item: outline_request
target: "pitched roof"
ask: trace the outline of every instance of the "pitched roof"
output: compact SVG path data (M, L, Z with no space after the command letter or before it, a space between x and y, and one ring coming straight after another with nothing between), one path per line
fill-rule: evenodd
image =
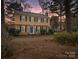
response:
M19 11L15 11L15 14L27 15L32 16L39 16L43 17L43 16L47 17L49 16L38 13L26 12Z

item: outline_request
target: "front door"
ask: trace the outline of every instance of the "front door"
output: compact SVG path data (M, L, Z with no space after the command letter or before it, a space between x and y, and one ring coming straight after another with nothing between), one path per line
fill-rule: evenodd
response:
M29 34L34 34L34 27L33 26L29 26Z

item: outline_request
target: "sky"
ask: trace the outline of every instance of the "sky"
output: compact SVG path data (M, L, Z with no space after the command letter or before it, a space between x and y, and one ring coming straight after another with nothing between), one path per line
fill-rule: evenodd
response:
M30 0L26 1L32 6L31 12L36 13L40 13L42 10L39 4L38 0Z

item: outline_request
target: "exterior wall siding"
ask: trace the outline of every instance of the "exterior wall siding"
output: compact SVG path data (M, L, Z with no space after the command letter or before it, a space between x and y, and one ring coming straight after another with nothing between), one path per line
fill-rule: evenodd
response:
M41 29L41 27L43 27L48 31L50 24L50 19L49 18L44 16L45 17L41 17L40 18L40 16L36 18L36 16L30 15L32 16L26 15L22 15L16 14L15 17L15 23L14 24L16 29L20 29L20 26L24 26L25 27L24 30L26 31L22 31L20 34L20 35L24 34L25 35L29 34L39 34ZM24 21L20 21L21 17L20 19L20 16L25 16L26 17ZM34 28L30 30L31 25L33 27ZM37 20L35 22L35 18L39 20ZM31 33L31 30L33 30L33 32ZM42 22L41 19L41 18L42 18ZM47 21L47 19L48 19L48 20ZM27 21L26 22L26 20L27 20ZM46 29L46 27L47 27L47 28Z

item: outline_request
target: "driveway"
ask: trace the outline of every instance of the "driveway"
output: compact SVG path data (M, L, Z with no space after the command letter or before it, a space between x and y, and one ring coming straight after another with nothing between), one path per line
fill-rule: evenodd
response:
M14 48L12 48L13 50L12 49L13 54L14 55L8 58L9 59L76 59L77 55L76 56L77 47L76 46L72 47L74 46L68 46L62 45L58 43L53 40L53 36L51 35L49 36L26 36L14 37L12 41L11 40L12 44L11 46Z

